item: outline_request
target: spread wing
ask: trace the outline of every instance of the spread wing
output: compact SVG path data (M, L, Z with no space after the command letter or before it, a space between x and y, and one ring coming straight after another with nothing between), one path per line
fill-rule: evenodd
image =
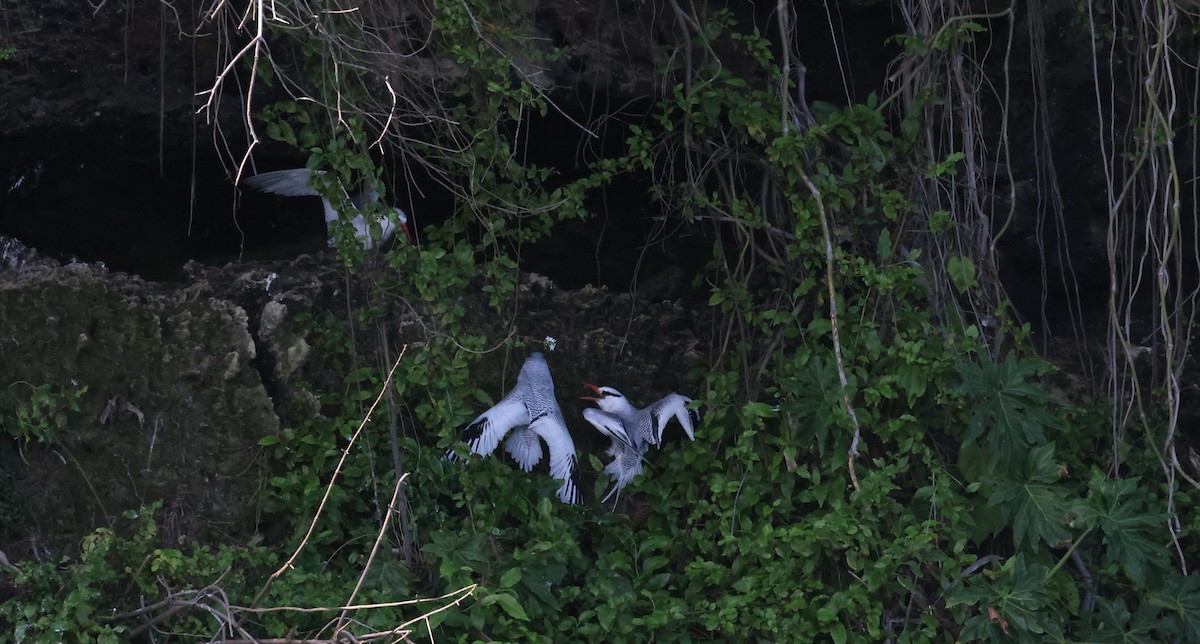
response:
M619 443L633 450L634 445L622 421L616 416L603 411L597 408L585 408L582 413L585 419L603 434L612 438L615 445Z
M576 470L575 457L571 456L571 473L563 482L562 486L558 486L558 500L562 501L566 504L577 505L583 503L583 490L580 486Z
M489 455L494 451L503 437L516 427L530 425L528 413L519 395L514 395L511 391L504 399L469 423L463 431L462 439L468 443L472 454Z
M313 172L305 168L298 168L267 172L243 179L242 185L258 191L285 196L316 196L322 199L324 211L324 218L327 224L339 218L338 212L333 204L322 196L312 184ZM357 203L347 194L347 198L357 207ZM342 192L346 193L343 187Z
M577 458L574 443L555 402L554 409L532 420L529 427L546 442L549 449L550 465L550 475L563 482L557 493L562 502L573 504L582 503L583 495L577 480Z
M561 501L568 504L582 504L585 500L581 487L578 482L577 473L577 466L575 456L570 456L570 473L560 486L556 493Z
M285 196L321 196L311 184L312 171L304 168L266 172L242 179L242 185L263 192Z
M662 436L666 426L672 418L676 419L682 427L690 440L694 440L694 423L699 421L699 411L689 409L687 405L691 402L690 398L673 392L649 406L647 410L650 414L652 429L657 438L657 444L661 444Z

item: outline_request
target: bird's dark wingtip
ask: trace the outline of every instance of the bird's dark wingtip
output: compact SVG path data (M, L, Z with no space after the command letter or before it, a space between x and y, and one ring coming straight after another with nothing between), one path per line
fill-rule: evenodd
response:
M586 502L586 497L583 491L583 487L579 483L577 463L576 457L570 456L570 473L564 485L564 503L580 505Z
M576 480L572 477L570 488L567 494L569 499L567 503L575 505L581 505L586 503L586 496L582 490L582 488Z
M487 423L486 419L477 419L465 427L462 434L462 439L470 442L479 439L486 428Z

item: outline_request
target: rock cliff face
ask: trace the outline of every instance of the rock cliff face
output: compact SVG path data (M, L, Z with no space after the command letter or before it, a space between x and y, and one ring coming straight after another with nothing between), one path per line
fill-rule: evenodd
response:
M261 530L260 493L273 466L258 441L322 413L313 391L300 383L337 383L342 374L330 373L330 358L321 354L299 316L332 313L345 319L345 303L362 297L368 285L344 273L332 256L209 268L190 264L191 277L182 282L158 283L82 263L61 265L7 237L0 242L0 430L0 536L10 556L23 558L29 551L10 544L27 544L54 552L127 511L162 498L165 510L164 539L169 543L245 541ZM630 295L589 288L574 293L557 289L546 278L532 277L524 284L520 298L528 313L519 320L518 336L535 345L547 335L556 338L558 351L550 356L564 408L579 434L584 426L570 400L582 393L581 381L596 380L658 394L681 388L686 373L707 363L709 314L669 302L633 302ZM386 334L415 357L428 339L427 321L399 302L381 318ZM479 369L480 387L499 395L505 386L499 370ZM455 428L417 427L418 440L430 448ZM363 353L379 350L372 332L358 333ZM465 305L483 307L484 293L464 293Z
M0 382L6 383L0 404L4 428L22 439L0 441L8 494L21 501L22 510L4 530L11 536L54 544L88 526L103 526L123 511L157 499L167 499L171 536L182 541L211 538L221 531L241 532L254 521L253 507L245 502L254 497L262 472L256 465L257 441L279 430L279 421L254 364L259 351L249 329L247 311L200 282L168 288L86 264L61 265L23 250L14 240L5 240L5 264L0 270ZM45 442L28 440L28 429L46 420ZM56 397L40 405L34 393L46 386ZM63 407L77 393L79 411Z

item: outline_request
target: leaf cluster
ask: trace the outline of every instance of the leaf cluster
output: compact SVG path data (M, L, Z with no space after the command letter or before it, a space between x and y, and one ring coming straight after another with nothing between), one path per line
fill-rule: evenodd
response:
M80 399L87 391L87 386L74 383L70 386L59 386L51 384L34 385L19 381L8 388L6 405L0 405L0 428L12 436L26 443L34 440L42 444L55 444L58 432L68 425L72 413L80 412Z

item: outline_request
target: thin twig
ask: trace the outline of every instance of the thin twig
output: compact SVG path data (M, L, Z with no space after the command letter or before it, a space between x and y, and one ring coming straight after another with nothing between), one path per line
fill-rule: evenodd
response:
M405 480L408 476L407 471L397 480L392 497L382 523L377 533L377 538L373 545L367 560L363 566L355 587L347 601L347 605L353 603L364 582L387 531L391 518L397 511L396 504ZM348 623L348 616L349 610L344 610L338 619L338 624L333 635L334 639L338 639L340 633L344 630Z

